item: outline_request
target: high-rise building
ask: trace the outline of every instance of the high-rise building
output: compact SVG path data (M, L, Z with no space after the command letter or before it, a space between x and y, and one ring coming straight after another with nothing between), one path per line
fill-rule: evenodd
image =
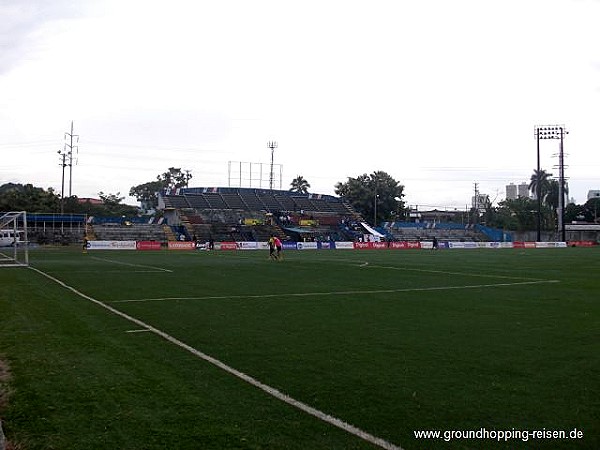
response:
M529 191L529 185L524 182L517 185L511 183L508 185L506 185L506 200L515 200L518 198L530 198Z
M517 198L517 187L515 184L511 183L510 184L506 186L506 199L509 200L516 200Z
M518 197L523 198L529 198L529 185L526 183L524 182L518 185Z

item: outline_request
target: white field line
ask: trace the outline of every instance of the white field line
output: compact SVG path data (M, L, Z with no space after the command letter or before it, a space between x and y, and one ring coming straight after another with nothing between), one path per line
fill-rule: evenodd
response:
M120 261L104 258L96 257L92 256L90 258L95 260L109 262L115 264L133 267L152 269L156 271L160 271L172 273L173 272L172 270L159 267L138 264L128 263Z
M519 277L502 275L481 273L471 273L459 272L445 271L429 269L423 269L403 267L390 266L374 265L369 265L368 268L378 268L392 270L411 271L415 272L432 273L462 276L467 277L495 278L500 279L526 280L533 281L548 281L536 278L526 277Z
M148 324L81 292L58 279L36 268L29 266L30 269L51 280L64 288L89 301L155 334L169 342L187 351L197 357L240 379L279 400L323 421L341 429L364 440L387 450L402 450L402 448L383 439L370 434L356 427L293 398L270 386L230 366L211 356L200 351L164 332Z
M559 283L559 280L537 280L533 281L523 281L511 283L501 283L453 286L446 286L415 288L384 289L378 290L356 290L340 291L318 292L294 293L285 293L254 295L209 296L187 297L170 297L154 298L128 299L111 301L110 303L122 303L143 302L162 301L185 300L208 300L247 299L262 299L271 298L294 297L328 296L351 295L371 295L393 293L434 291L476 289L484 288L506 287L528 285Z
M352 266L371 269L375 268L392 270L407 271L438 274L454 275L466 277L494 278L503 279L523 280L534 281L547 281L538 278L513 276L476 272L458 272L430 269L424 269L412 267L400 266L388 266L375 264L371 265L368 261L363 260L359 261L347 258L343 259L327 258L318 261L320 262L324 261L342 263L350 263Z

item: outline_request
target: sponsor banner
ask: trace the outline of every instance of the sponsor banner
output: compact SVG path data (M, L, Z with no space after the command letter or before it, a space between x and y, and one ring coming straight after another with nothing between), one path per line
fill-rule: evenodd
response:
M536 248L536 243L534 242L524 242L524 247L522 247L528 249L535 248Z
M324 241L326 242L317 242L318 246L318 249L323 249L327 250L331 248L333 248L333 246L331 246L329 241Z
M390 242L389 248L396 249L417 249L421 248L421 243L417 241L401 241L397 242Z
M283 242L283 249L286 250L297 250L297 243L295 242Z
M298 250L316 250L318 247L317 242L298 242L297 245Z
M536 242L535 244L535 248L566 248L566 242Z
M168 249L171 250L195 250L196 246L195 242L187 241L169 241L168 244Z
M335 242L335 248L338 249L354 249L354 243L349 241L337 241L339 242Z
M514 241L513 244L513 248L517 248L520 249L525 248L524 243L525 242L519 241Z
M239 250L257 250L259 247L258 242L253 242L240 241L236 242L236 248Z
M449 244L450 248L472 249L483 247L484 249L486 243L468 242L450 242Z
M595 245L596 245L594 241L569 241L568 244L569 247L591 247Z
M137 241L136 248L137 246L137 250L160 250L161 248L161 243L158 241Z
M87 249L94 250L136 250L136 241L111 241L93 240L87 242Z
M389 248L388 247L388 243L386 242L380 242L374 241L376 242L355 242L354 244L354 248L357 249L368 249L372 250L375 249L380 250Z
M237 250L237 247L236 242L221 242L220 245L220 250Z

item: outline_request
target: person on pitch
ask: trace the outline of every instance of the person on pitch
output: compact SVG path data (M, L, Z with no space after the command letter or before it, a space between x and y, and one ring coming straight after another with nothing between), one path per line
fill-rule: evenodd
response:
M275 238L274 235L271 235L268 241L269 251L269 258L275 260L277 259L276 250Z
M276 259L280 260L283 257L282 252L282 243L280 239L276 236L273 236L275 246L276 250Z

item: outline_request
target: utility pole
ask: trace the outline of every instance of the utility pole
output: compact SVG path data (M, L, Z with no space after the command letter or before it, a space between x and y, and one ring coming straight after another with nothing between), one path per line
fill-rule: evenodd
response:
M270 175L270 179L269 184L271 192L273 189L273 181L274 175L273 171L274 165L274 149L278 147L278 146L277 142L273 141L269 141L268 144L268 148L272 149L271 150L271 154Z
M479 196L478 183L474 183L474 199L473 206L475 211L474 218L474 222L478 222L479 214Z
M59 164L62 168L62 172L61 193L61 203L60 201L61 209L61 214L65 213L64 212L64 195L65 175L66 159L67 153L63 150L59 150L58 153L60 156L61 161Z
M74 139L75 137L77 144L79 140L79 136L74 134L73 129L74 128L73 121L71 121L71 133L65 132L65 139L69 136L69 143L65 143L64 151L68 150L67 154L69 158L68 166L70 167L69 172L69 197L73 196L72 195L72 178L73 156L73 149L77 149L76 150L78 154L78 146L73 146Z

